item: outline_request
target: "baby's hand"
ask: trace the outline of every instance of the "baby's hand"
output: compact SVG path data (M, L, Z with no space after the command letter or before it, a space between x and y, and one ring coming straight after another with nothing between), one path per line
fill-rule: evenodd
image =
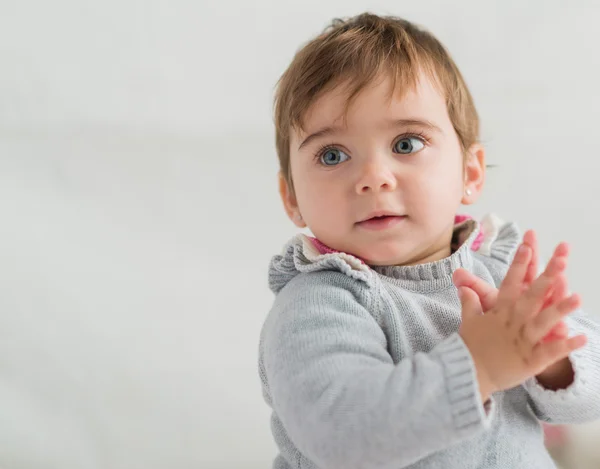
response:
M537 238L534 230L530 230L525 233L523 243L529 246L532 250L532 255L523 286L523 291L529 288L536 278L538 271L538 263L539 259ZM565 275L561 274L555 283L550 289L547 295L543 308L544 309L563 300L567 297L568 289L567 280ZM568 337L568 328L565 322L561 321L541 340L544 342ZM560 243L555 250L551 259L563 258L566 264L569 253L569 246L565 243Z
M565 259L560 256L552 259L544 272L523 292L523 284L526 279L533 250L524 243L520 248L498 292L495 304L485 315L481 314L482 306L477 294L470 287L460 286L459 291L463 308L463 320L459 332L463 340L469 349L474 360L483 402L494 392L511 388L540 373L549 366L566 357L573 351L585 345L587 339L582 335L568 339L557 339L546 343L541 341L565 316L578 308L581 301L577 295L573 295L547 307L544 307L551 290L563 272L566 265Z
M455 285L458 289L462 286L468 287L474 291L478 296L484 313L495 306L498 292L496 288L468 271L464 269L459 269L454 273L453 280ZM535 232L531 230L525 233L523 243L529 246L532 250L532 255L522 287L522 291L528 289L537 276L538 262L538 247ZM548 293L543 309L559 302L566 298L568 290L566 276L561 274ZM549 341L568 337L568 328L565 322L561 321L541 341ZM567 244L561 243L556 249L551 260L555 258L564 258L566 263L569 252Z

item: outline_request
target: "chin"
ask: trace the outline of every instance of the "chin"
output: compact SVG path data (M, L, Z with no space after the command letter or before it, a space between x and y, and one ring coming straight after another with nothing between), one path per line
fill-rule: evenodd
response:
M405 252L397 248L393 249L388 247L381 247L381 248L366 250L361 255L357 255L369 265L378 266L403 265L410 261L410 256Z

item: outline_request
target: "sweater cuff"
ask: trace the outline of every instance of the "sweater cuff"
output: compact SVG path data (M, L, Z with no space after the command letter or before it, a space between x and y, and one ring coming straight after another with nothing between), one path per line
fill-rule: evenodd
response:
M560 405L571 400L577 400L580 395L587 388L587 371L586 355L583 350L576 350L569 355L569 359L573 368L574 374L573 382L566 388L555 390L544 388L534 376L525 381L524 386L529 393L532 399L538 403L542 400L545 406L552 407L556 405Z
M447 389L447 394L453 423L455 431L462 436L473 433L479 429L489 428L495 413L495 403L493 396L483 404L481 400L479 387L476 375L476 370L469 350L458 333L454 333L436 347L434 353L438 354L442 363Z

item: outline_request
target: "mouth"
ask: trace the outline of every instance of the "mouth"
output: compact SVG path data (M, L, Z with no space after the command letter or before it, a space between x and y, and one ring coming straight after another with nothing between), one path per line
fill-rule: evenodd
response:
M364 219L358 222L357 226L371 230L380 230L389 228L401 222L406 219L406 215L400 215L396 213L390 212L374 212Z
M401 215L395 212L389 211L377 211L371 213L365 218L359 221L358 223L362 223L367 221L381 219L397 217L404 217L404 215Z

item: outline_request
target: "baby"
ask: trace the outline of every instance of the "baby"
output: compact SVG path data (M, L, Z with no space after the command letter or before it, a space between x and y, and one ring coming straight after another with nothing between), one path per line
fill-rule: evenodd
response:
M457 215L461 205L473 204L483 190L485 175L485 150L479 142L479 122L473 100L459 70L442 45L429 33L402 19L364 14L345 21L337 21L299 51L279 82L275 108L276 144L280 162L280 192L287 215L300 228L308 227L314 236L297 235L271 263L268 282L276 297L261 334L259 366L265 400L272 409L271 427L279 452L272 466L277 469L442 468L555 468L544 446L542 423L578 423L600 418L600 327L580 310L580 297L567 294L566 269L568 246L559 244L542 275L537 276L537 245L533 231L521 236L515 225L491 215L479 222Z

